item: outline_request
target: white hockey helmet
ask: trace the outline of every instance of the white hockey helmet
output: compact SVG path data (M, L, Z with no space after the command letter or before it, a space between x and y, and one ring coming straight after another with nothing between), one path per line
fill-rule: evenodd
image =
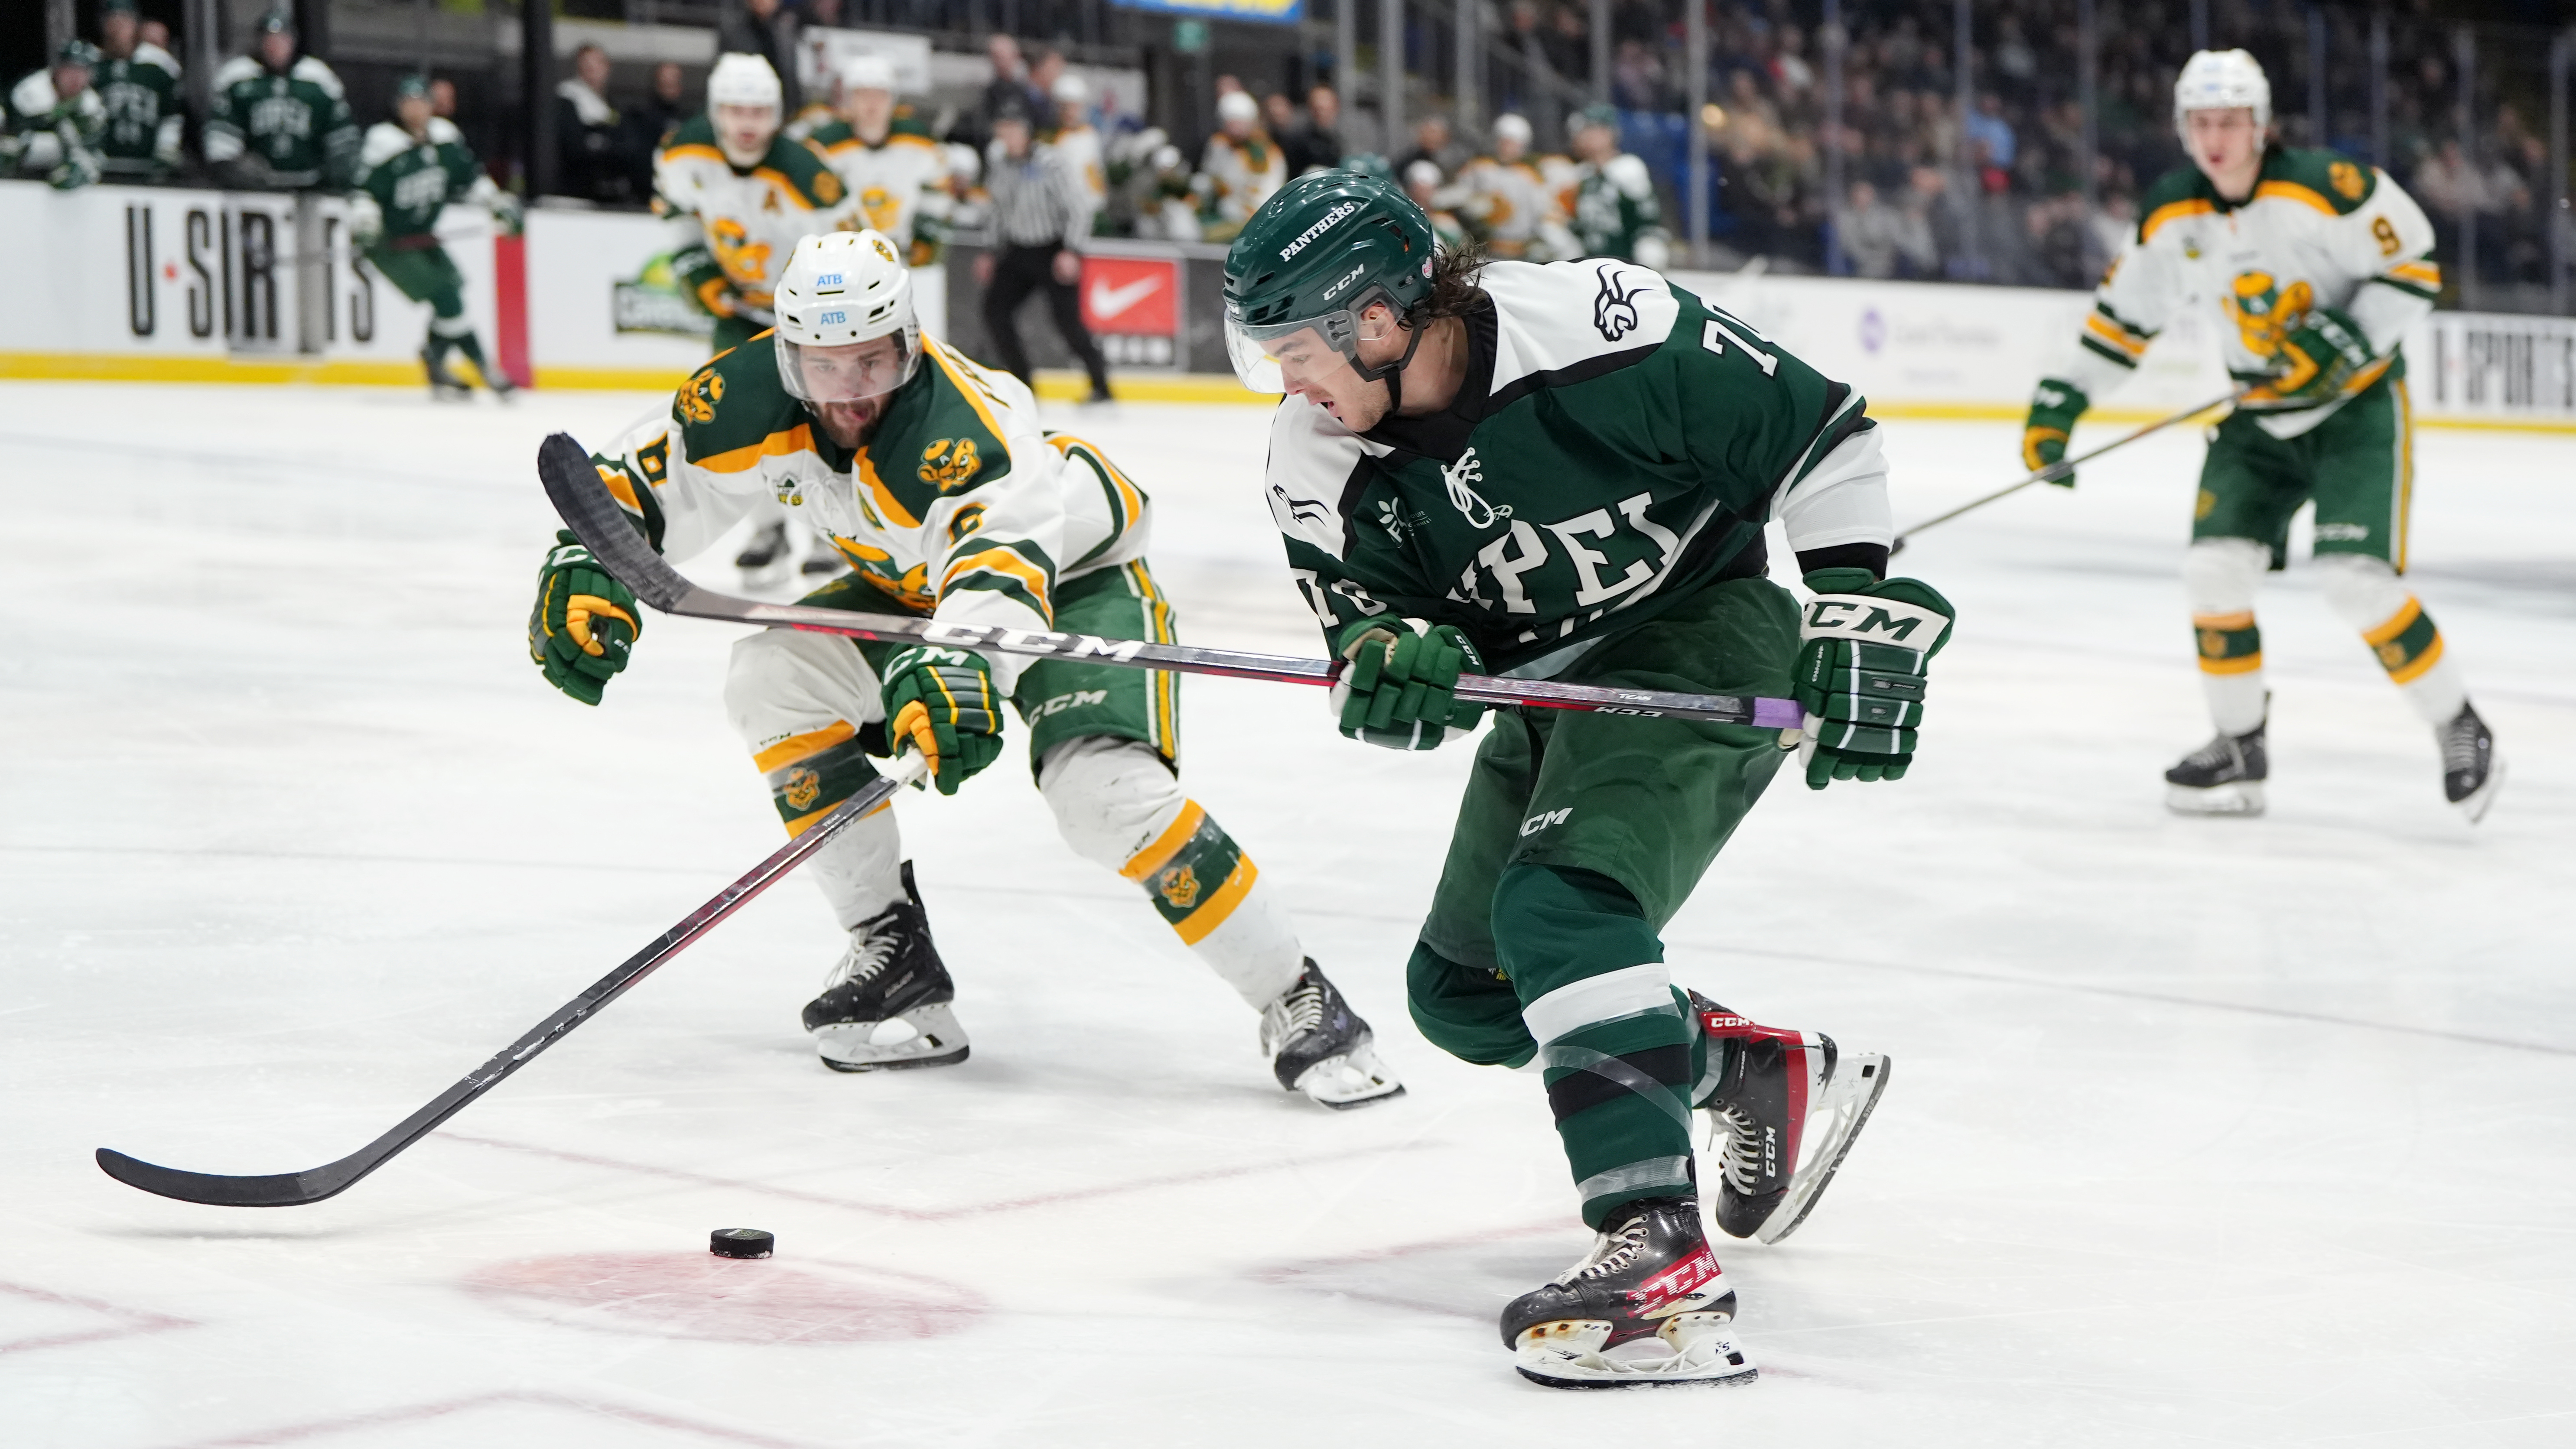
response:
M783 103L783 92L778 75L766 59L746 53L730 52L719 56L709 75L707 90L707 106L733 105L779 109Z
M1417 186L1437 189L1444 180L1441 167L1426 157L1412 162L1405 170L1403 180L1408 187Z
M1068 71L1054 81L1051 88L1051 99L1058 104L1086 105L1090 99L1090 87L1081 75Z
M2193 110L2250 108L2257 133L2268 131L2272 116L2272 99L2268 78L2260 65L2246 50L2233 49L2224 51L2203 50L2192 55L2179 72L2174 88L2174 123L2178 134L2189 147L2187 114Z
M789 394L810 405L851 402L892 392L911 379L921 359L920 330L913 303L910 273L893 241L877 231L810 233L798 242L776 286L772 308L775 318L774 349L782 382ZM880 348L857 354L832 351L891 336L899 349L890 355Z
M1217 116L1221 122L1243 121L1248 122L1257 121L1260 111L1259 102L1247 91L1237 90L1228 92L1219 98L1216 106Z
M1497 144L1506 140L1515 142L1525 148L1531 144L1533 137L1532 127L1525 117L1515 113L1505 113L1497 117L1493 125L1493 136Z
M946 147L950 175L962 185L973 186L980 180L983 169L983 155L974 146L951 141Z
M896 73L891 62L882 55L863 52L850 57L841 67L840 80L845 94L868 89L893 93L897 87Z

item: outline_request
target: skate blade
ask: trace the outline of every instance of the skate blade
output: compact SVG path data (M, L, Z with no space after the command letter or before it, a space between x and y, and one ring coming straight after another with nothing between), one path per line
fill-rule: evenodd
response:
M1607 1333L1607 1324L1542 1325L1524 1332L1521 1347L1515 1351L1515 1370L1523 1377L1542 1386L1559 1389L1608 1389L1751 1384L1758 1376L1758 1368L1727 1331L1704 1329L1695 1332L1690 1343L1677 1350L1659 1337L1641 1338L1606 1350L1596 1345ZM1548 1333L1549 1328L1573 1329L1571 1333Z
M1323 1059L1299 1075L1291 1089L1328 1108L1344 1111L1404 1096L1406 1089L1376 1058L1364 1044L1347 1053Z
M1779 1206L1753 1235L1758 1242L1776 1244L1794 1232L1814 1209L1875 1108L1892 1072L1888 1057L1875 1053L1846 1053L1838 1063L1834 1081L1828 1084L1825 1102L1809 1114L1804 1140L1808 1161L1800 1163Z
M2491 754L2487 778L2476 791L2452 804L2473 824L2480 822L2491 806L2505 779L2507 767L2501 754Z
M2166 803L2171 812L2187 815L2230 816L2260 816L2266 809L2262 782L2239 782L2203 788L2168 784Z
M822 1064L842 1073L952 1065L968 1059L970 1048L965 1032L957 1024L951 1007L945 1003L919 1007L883 1022L837 1024L816 1028L812 1032ZM893 1025L910 1029L910 1035L888 1040L878 1038Z

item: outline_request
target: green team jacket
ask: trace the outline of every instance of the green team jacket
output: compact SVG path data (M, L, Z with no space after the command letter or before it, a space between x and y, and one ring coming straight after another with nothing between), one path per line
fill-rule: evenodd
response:
M1640 158L1623 152L1597 168L1586 164L1577 183L1570 226L1588 256L1635 260L1639 238L1661 226L1660 208L1648 169Z
M165 50L148 43L138 43L130 57L106 60L93 74L93 84L106 106L107 122L101 146L105 172L110 179L158 179L180 162L183 119L180 91L181 67Z
M1876 449L1842 447L1874 426L1859 394L1824 377L1744 324L1643 267L1597 259L1546 265L1494 262L1482 274L1487 302L1467 314L1468 379L1451 409L1354 434L1302 397L1284 400L1273 421L1266 491L1292 570L1330 645L1355 621L1383 615L1459 625L1477 645L1490 671L1542 678L1561 672L1593 644L1644 622L1707 583L1764 572L1763 527L1775 504L1832 458L1831 470L1876 466Z
M29 74L11 86L0 109L0 156L8 170L47 180L59 189L70 189L97 181L101 167L99 148L107 114L95 87L87 88L65 100L54 91L50 65Z
M442 208L451 201L465 201L482 176L479 165L454 124L433 116L426 138L417 138L397 124L381 122L368 130L361 154L358 187L375 199L382 217L382 244L400 248L401 239L432 235Z
M289 187L347 187L358 160L361 140L337 77L322 60L300 56L284 74L271 72L255 57L241 56L228 61L215 74L204 146L207 161L220 165L250 152L264 161L276 184Z

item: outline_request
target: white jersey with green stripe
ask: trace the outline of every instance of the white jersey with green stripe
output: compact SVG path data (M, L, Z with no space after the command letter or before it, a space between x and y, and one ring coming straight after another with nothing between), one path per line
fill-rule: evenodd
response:
M1391 418L1358 435L1306 398L1289 396L1274 414L1266 489L1294 574L1329 642L1356 620L1385 615L1460 625L1495 672L1551 678L1598 641L1630 629L1712 582L1763 574L1765 524L1776 517L1798 554L1891 543L1885 462L1862 396L1819 373L1756 329L1639 265L1594 259L1543 265L1496 261L1481 272L1482 296L1465 312L1466 380L1449 408L1429 415Z
M2198 169L2186 166L2159 179L2142 200L2140 224L2097 288L2096 303L2055 377L2074 383L2096 402L2131 376L2154 338L2189 306L2214 312L2227 368L2238 381L2258 385L2241 406L2260 415L2266 431L2284 439L2306 432L2380 378L2404 376L2402 343L2407 331L2431 311L2441 286L2431 223L2411 197L2378 168L2329 150L2273 147L2266 151L2252 195L2240 202L2224 199ZM2260 384L2274 374L2279 346L2311 308L2336 308L2361 326L2378 360L2336 397L2320 402L2279 397Z
M924 337L924 363L894 397L874 432L855 451L837 446L780 380L771 332L711 360L678 389L669 415L642 423L593 457L602 477L659 551L681 559L705 550L766 496L826 536L890 610L1019 630L1051 630L1060 583L1142 558L1151 526L1148 497L1093 444L1041 428L1031 391L1010 374L985 369L942 342ZM994 654L990 663L1004 693L1014 686L1025 660Z

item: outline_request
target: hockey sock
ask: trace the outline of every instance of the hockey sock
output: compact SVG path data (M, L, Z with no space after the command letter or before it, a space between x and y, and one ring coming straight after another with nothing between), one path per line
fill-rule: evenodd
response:
M433 360L443 360L452 351L460 351L481 370L482 362L480 350L474 336L470 319L463 315L460 300L453 315L442 310L430 321L428 345Z
M1255 1009L1267 1006L1296 981L1303 967L1303 951L1276 890L1262 884L1256 863L1203 807L1183 794L1169 766L1155 750L1139 741L1098 736L1078 739L1049 751L1040 772L1040 787L1069 846L1142 887L1156 910L1183 943Z
M2253 539L2206 539L2193 543L2184 565L2186 590L2191 603L2201 678L2212 719L2220 731L2233 736L2248 733L2265 722L2266 695L2260 633L2253 610L2256 588L2269 560L2268 548Z
M2456 668L2446 659L2444 641L2432 618L2384 561L2361 555L2322 555L2316 561L2330 605L2360 634L2415 712L2428 723L2440 726L2456 716L2467 700Z
M1695 1193L1688 1094L1696 1075L1693 1046L1699 1034L1669 980L1659 940L1631 893L1609 876L1576 868L1522 864L1509 867L1497 881L1491 923L1503 968L1519 996L1525 1028L1538 1047L1546 1089L1587 1225L1599 1228L1618 1208L1638 1199Z
M799 835L878 776L852 726L838 719L821 728L780 738L754 753L754 765L762 771L789 836ZM809 867L843 928L852 928L905 898L899 878L901 844L890 801L816 852Z

